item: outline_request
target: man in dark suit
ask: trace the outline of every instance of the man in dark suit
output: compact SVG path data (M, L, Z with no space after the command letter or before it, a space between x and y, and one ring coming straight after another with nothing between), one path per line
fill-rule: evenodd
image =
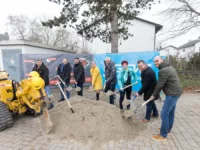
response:
M143 60L139 60L138 63L137 61L138 67L141 72L141 80L142 86L140 90L135 94L138 96L144 94L144 101L148 100L150 98L154 91L156 87L157 83L155 72L154 73L153 69L148 66L147 65ZM146 113L145 119L142 120L143 123L145 123L149 122L151 117L157 118L158 116L158 111L156 105L154 101L150 101L148 104L147 102ZM159 95L158 95L154 98L157 99L159 98ZM153 115L152 113L153 110Z

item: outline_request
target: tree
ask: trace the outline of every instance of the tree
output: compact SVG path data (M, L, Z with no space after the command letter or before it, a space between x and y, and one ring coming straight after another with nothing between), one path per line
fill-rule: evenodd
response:
M60 27L54 28L52 29L48 27L44 27L41 23L41 20L47 20L47 18L45 16L40 18L38 17L31 19L24 15L19 15L21 16L10 16L6 19L8 20L7 24L11 29L11 34L17 39L28 40L36 42L43 43L49 45L63 47L71 47L75 42L79 42L80 41L77 36L73 33L68 31L64 28Z
M84 34L86 39L91 41L95 38L98 38L104 42L111 43L111 53L118 53L118 38L122 38L123 40L127 40L129 36L134 36L128 32L128 26L131 25L130 20L132 20L139 14L141 9L151 9L152 4L154 4L154 0L132 0L128 1L120 0L48 0L54 2L58 4L62 4L63 8L59 17L55 17L47 22L44 21L42 25L51 27L63 25L65 27L69 26L75 29L77 33L83 36Z
M166 17L165 19L171 26L166 33L168 34L165 34L168 40L169 39L174 38L182 35L187 33L191 30L195 28L200 27L200 1L198 0L171 0L171 5L165 10L160 13L162 15Z

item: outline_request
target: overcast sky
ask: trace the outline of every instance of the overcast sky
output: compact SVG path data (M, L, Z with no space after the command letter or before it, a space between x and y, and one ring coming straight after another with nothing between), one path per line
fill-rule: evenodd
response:
M20 14L26 15L29 17L33 17L42 15L53 16L58 16L60 12L61 8L61 6L54 4L56 3L49 2L49 0L0 0L0 33L9 32L8 26L7 28L6 25L6 18L10 15L22 15ZM148 20L151 21L164 25L164 27L168 27L167 26L163 17L161 16L155 15L159 12L167 7L167 3L163 1L165 1L166 0L161 0L161 4L158 4L154 5L152 10L147 12L144 12L140 17ZM165 45L170 45L179 46L191 39L196 39L200 34L194 30L187 34L178 38L165 42ZM157 39L159 40L159 36Z

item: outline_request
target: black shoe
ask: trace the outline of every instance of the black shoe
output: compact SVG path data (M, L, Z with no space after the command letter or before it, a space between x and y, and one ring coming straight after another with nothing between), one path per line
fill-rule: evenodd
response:
M50 104L48 108L49 111L51 109L55 106L52 104Z
M64 99L61 99L57 102L61 102L65 100Z

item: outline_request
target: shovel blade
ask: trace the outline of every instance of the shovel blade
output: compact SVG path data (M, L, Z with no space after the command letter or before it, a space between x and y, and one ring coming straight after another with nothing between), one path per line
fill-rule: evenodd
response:
M65 89L69 92L72 91L72 87L70 86Z
M126 119L130 119L132 116L133 118L133 114L132 110L125 110L122 114L122 116L126 118Z
M123 107L126 108L128 104L129 105L130 104L130 100L125 99L122 103Z
M94 89L91 85L88 90L88 92L94 92Z
M101 92L100 93L100 100L103 100L104 102L106 95L103 91Z
M110 91L109 90L106 94L107 98L108 97L115 94L113 93L115 92Z
M75 90L76 92L80 92L81 90L81 88L80 87L76 87Z
M50 118L48 110L45 108L43 111L43 115L40 120L41 121L41 125L45 133L48 134L51 132L53 125L53 124Z

